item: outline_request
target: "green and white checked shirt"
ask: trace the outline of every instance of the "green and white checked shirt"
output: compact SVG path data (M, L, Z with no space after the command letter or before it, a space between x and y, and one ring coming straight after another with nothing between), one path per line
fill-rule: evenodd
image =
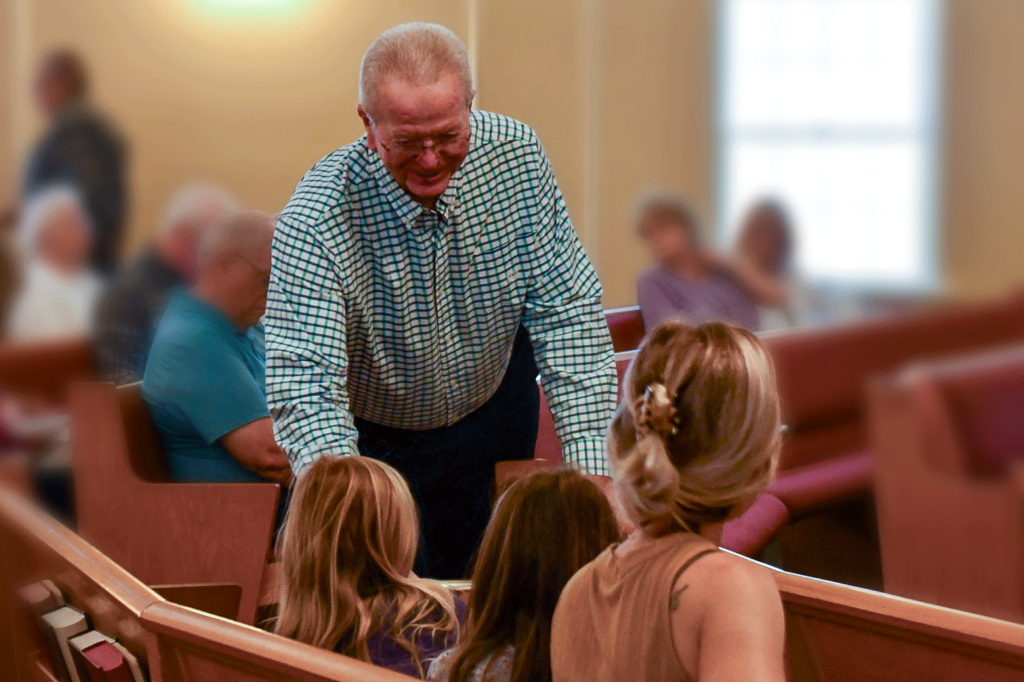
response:
M303 178L279 220L274 241L272 274L266 316L267 396L278 440L297 473L321 454L358 454L353 415L386 426L420 431L453 424L488 402L502 381L520 323L528 329L565 458L595 473L607 473L603 437L615 405L616 383L612 345L601 310L599 281L573 230L547 158L534 132L522 122L479 110L472 113L470 152L433 211L420 206L399 187L363 138L325 157Z

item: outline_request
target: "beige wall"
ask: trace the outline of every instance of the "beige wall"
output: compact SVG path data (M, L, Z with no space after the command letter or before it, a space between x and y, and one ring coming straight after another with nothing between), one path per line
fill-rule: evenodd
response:
M153 232L168 196L182 183L199 180L215 182L231 190L247 205L270 211L281 210L302 174L324 154L358 137L363 130L356 115L358 63L368 43L387 26L410 20L439 21L468 40L467 0L306 0L306 9L287 19L232 19L199 10L202 0L13 0L31 6L30 60L33 64L39 55L55 45L73 45L87 57L94 80L95 100L113 116L131 142L132 209L128 251L138 248ZM24 92L11 96L12 106L38 129L38 118Z
M957 294L972 296L997 292L1024 281L1024 91L1024 2L1017 0L950 0L947 32L945 169L946 179L944 196L945 228L944 265L950 290Z
M368 42L384 28L407 19L444 22L469 43L476 62L480 107L515 116L535 127L550 155L573 221L602 278L607 306L633 303L635 275L647 262L631 231L630 208L638 192L653 184L688 194L710 224L714 219L713 57L715 0L294 0L299 8L291 17L269 19L224 18L199 10L205 0L5 0L0 13L0 202L13 195L21 157L40 125L25 88L34 61L50 46L68 44L81 48L94 72L97 100L117 119L132 142L133 205L128 250L135 249L151 235L168 195L184 181L207 180L223 184L248 205L278 211L305 170L322 155L362 134L355 112L357 63ZM953 294L972 295L996 292L1024 279L1017 257L1024 219L1024 26L1024 3L1019 0L949 0L941 251L944 274ZM29 29L16 31L16 17Z

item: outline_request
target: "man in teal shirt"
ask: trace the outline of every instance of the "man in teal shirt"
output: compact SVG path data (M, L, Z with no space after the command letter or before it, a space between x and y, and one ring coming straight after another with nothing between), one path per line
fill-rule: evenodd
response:
M241 212L212 227L201 244L198 282L191 290L175 292L158 328L142 381L142 392L160 436L173 480L197 482L243 482L272 480L287 484L292 476L288 459L276 443L265 396L265 355L261 319L266 303L274 225L272 217L258 212Z

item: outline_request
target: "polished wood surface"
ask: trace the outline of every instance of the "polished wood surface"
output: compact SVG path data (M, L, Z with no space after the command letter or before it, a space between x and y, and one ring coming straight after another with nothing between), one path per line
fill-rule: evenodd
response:
M1024 680L1024 627L1016 624L925 604L894 596L773 570L785 609L787 625L787 658L790 680L814 682L886 682L894 680L927 680L937 682Z
M948 362L917 366L898 376L876 381L870 391L872 445L876 460L876 494L884 584L886 591L919 600L1024 623L1024 481L1019 464L1004 475L985 477L971 475L964 438L939 386L944 373L969 373L981 370L966 358ZM1024 371L1024 353L1001 358L1018 372Z
M347 682L399 682L410 678L330 652L309 646L191 608L169 602L35 506L31 501L7 488L0 488L0 614L0 650L14 655L9 659L0 658L0 678L6 682L29 682L48 678L48 667L29 644L28 629L32 624L16 617L12 602L15 586L49 577L61 588L69 602L86 613L94 627L117 638L148 668L150 682L221 682L258 680ZM230 597L231 586L193 585L159 588L170 595L208 603Z
M152 604L142 616L143 627L157 635L161 682L192 682L202 680L229 680L241 682L264 680L297 680L323 682L337 681L384 682L404 682L412 678L331 652L283 638L252 627L218 618L167 602Z
M0 577L0 598L4 619L0 639L20 655L28 656L31 647L13 599L13 588L43 579L50 579L60 588L68 602L88 613L93 627L118 638L132 653L146 660L152 637L141 628L138 617L153 601L159 599L157 594L78 536L40 511L25 497L10 489L0 487ZM0 660L0 679L21 681L35 678L28 673L36 664L22 656L16 661ZM4 669L13 662L17 670Z
M0 389L19 396L41 400L52 405L62 405L66 400L66 391L73 381L89 381L95 379L93 352L89 341L85 339L40 343L10 343L0 344Z
M202 584L170 585L155 585L151 588L164 599L170 602L220 617L233 620L237 619L238 612L242 591L239 585L228 583L204 583Z
M83 537L147 584L174 584L224 582L240 585L242 592L238 620L254 623L275 520L279 493L278 484L200 484L159 482L166 470L155 430L140 423L150 421L136 384L116 388L107 383L86 383L73 386L71 404L73 466L79 531Z

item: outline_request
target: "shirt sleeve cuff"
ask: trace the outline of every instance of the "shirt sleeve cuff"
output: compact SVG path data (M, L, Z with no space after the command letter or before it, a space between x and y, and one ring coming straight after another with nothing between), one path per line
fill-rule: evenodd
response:
M609 469L604 440L600 438L582 438L563 444L563 461L577 465L587 473L597 475L609 475Z

